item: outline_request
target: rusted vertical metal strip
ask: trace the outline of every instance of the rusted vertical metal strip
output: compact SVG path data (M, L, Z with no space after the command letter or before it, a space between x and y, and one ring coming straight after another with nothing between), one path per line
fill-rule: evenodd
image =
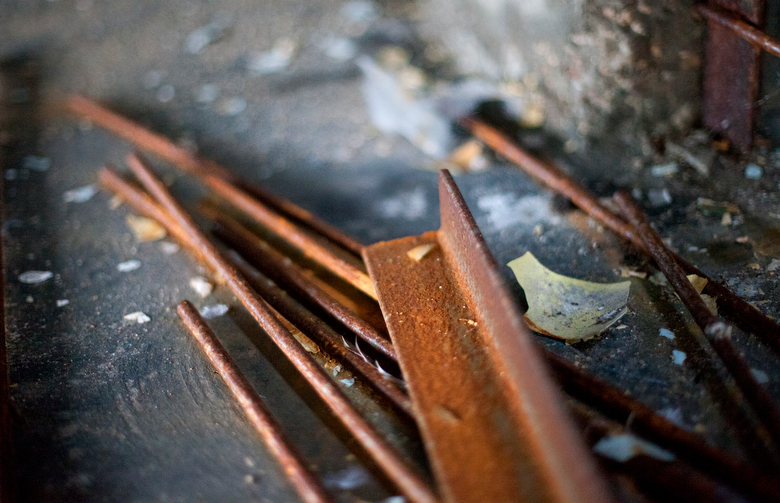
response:
M761 50L734 33L734 31L714 20L708 18L708 33L705 45L705 61L704 66L702 116L707 127L723 135L739 149L747 151L752 145L757 113L757 103L761 74ZM759 29L764 29L766 6L765 0L709 0L706 5L713 9L726 11Z
M443 170L439 178L441 230L369 246L363 251L413 402L429 459L446 502L496 501L547 502L610 502L609 492L563 406L558 388L553 384L482 237L450 174Z

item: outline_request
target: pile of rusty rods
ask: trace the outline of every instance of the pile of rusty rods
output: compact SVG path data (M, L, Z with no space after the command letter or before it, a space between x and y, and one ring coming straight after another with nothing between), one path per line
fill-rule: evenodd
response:
M243 409L271 452L280 464L295 490L305 503L324 503L332 501L320 481L312 471L308 469L304 460L288 440L281 427L271 414L262 400L192 304L186 300L181 302L177 308L177 312L194 337L198 342Z
M773 487L772 483L750 483L751 479L761 481L761 474L739 478L738 474L751 474L755 471L738 462L729 462L729 456L708 446L701 438L677 427L640 403L626 396L619 390L584 373L569 363L563 372L559 364L556 372L563 385L577 396L585 396L605 409L610 409L614 412L632 415L634 427L682 457L687 458L707 472L724 479L736 487L741 485L749 493L751 487ZM123 137L132 140L167 159L178 163L179 167L194 163L191 155L165 138L149 131L134 123L84 98L75 97L71 99L71 109L76 110L101 125L110 125L109 129ZM140 212L163 222L168 217L151 199L110 171L102 171L100 180L113 190L122 192L125 199ZM196 169L211 172L216 172L211 161L198 159L196 166L184 170L190 172ZM177 232L178 227L166 225L176 237L187 245L189 238L184 232ZM128 125L133 129L130 134L122 129ZM554 355L547 350L548 363ZM233 175L224 175L224 179L236 179ZM280 198L284 203L280 207L293 205ZM306 220L296 219L304 224L309 224ZM364 375L370 385L372 379ZM347 236L347 242L356 242ZM169 152L165 152L165 147L170 147ZM241 186L252 186L243 182Z
M747 465L737 462L724 452L708 446L700 436L680 428L613 386L587 374L566 360L541 347L546 359L565 390L571 395L622 421L631 416L633 429L718 479L747 494L756 496L759 500L778 493L779 486ZM336 359L343 358L356 369L369 385L398 405L400 409L412 418L411 407L407 397L397 390L392 395L382 390L383 378L377 379L377 370L361 358L340 346L318 336L324 324L315 322L313 328L295 315L289 317L285 307L274 302L279 299L290 299L287 295L268 287L261 296L317 342L322 344ZM185 233L177 232L178 228L163 209L143 192L109 169L103 169L100 173L101 183L124 199L128 204L141 213L162 223L182 242L187 243L189 238ZM257 271L244 267L235 260L234 265L245 275L254 288L268 284ZM248 231L230 224L225 230L239 230L242 235ZM231 232L220 233L224 238Z
M501 132L481 121L471 118L463 118L460 123L476 137L498 153L518 166L531 176L541 181L555 191L570 199L573 203L592 217L647 254L647 248L633 226L600 203L596 197L578 184L569 176L561 171L557 166L539 159L526 152ZM719 311L736 325L746 331L753 333L774 349L780 353L780 325L719 283L711 279L703 272L676 254L671 255L687 274L693 274L708 280L703 292L718 299Z
M127 160L129 166L144 187L168 214L170 219L162 225L170 224L173 235L187 234L188 238L182 241L195 249L198 255L222 278L248 311L311 386L334 415L353 436L387 478L411 501L431 503L437 501L437 497L428 484L403 461L395 450L354 407L346 396L276 317L272 312L270 306L258 296L236 269L230 266L213 243L201 233L188 215L146 164L137 155L131 154Z
M780 41L768 35L751 24L737 18L727 11L723 9L719 9L703 4L698 4L695 8L698 13L708 20L712 21L730 30L737 35L751 44L777 57L780 57Z
M771 436L776 446L780 446L780 412L767 391L757 382L748 365L731 343L732 328L712 314L679 265L666 247L661 238L653 228L631 195L624 191L618 191L614 198L623 213L633 225L658 267L663 273L725 366Z
M372 365L345 347L330 327L289 297L281 288L272 284L255 269L247 267L237 260L231 260L229 254L226 258L238 269L265 300L295 325L306 330L307 335L318 343L326 347L332 356L348 365L365 380L367 384L408 415L411 415L411 404L407 396L391 383ZM98 173L101 184L118 195L138 212L161 223L180 241L198 254L188 235L182 231L171 219L167 212L142 191L126 180L110 167L105 167ZM394 353L390 359L395 360ZM286 269L288 264L282 264Z

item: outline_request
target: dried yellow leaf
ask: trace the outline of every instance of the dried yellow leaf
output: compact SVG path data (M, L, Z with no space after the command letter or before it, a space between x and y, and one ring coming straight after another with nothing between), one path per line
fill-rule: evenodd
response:
M703 290L706 286L709 279L700 277L694 274L692 274L687 276L688 280L690 281L697 293L701 294Z
M427 244L423 244L413 248L407 252L407 256L416 262L420 262L435 246L432 242Z
M165 228L155 220L144 217L128 214L126 217L126 223L139 242L154 241L164 238L167 234Z

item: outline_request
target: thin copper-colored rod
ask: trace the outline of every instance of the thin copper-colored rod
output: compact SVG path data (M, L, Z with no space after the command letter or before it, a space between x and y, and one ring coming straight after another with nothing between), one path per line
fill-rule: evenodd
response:
M330 224L291 202L272 194L255 184L239 180L237 176L225 168L212 161L204 159L190 152L162 135L153 132L87 98L77 95L71 95L65 100L65 105L72 113L86 118L104 128L130 141L140 148L153 153L174 164L182 170L199 177L209 174L216 176L236 185L275 210L302 224L352 253L356 256L360 256L363 245Z
M465 118L460 122L478 138L532 176L568 198L575 204L591 216L633 244L646 253L647 249L632 227L620 217L598 202L597 198L552 164L540 160L526 152L504 135L485 123L471 118ZM738 326L755 334L780 354L780 325L719 283L711 279L703 272L674 253L675 259L687 274L694 274L709 280L703 292L717 299L720 312Z
M338 360L344 362L363 378L367 384L390 401L402 412L413 419L414 415L411 402L408 396L379 372L377 368L346 347L340 337L325 323L296 302L272 281L245 262L237 260L231 260L232 264L239 270L259 295L283 316L306 335L325 348L326 352Z
M230 203L301 251L306 256L372 298L377 298L373 283L367 273L362 271L339 256L287 219L276 213L237 187L219 178L212 176L205 176L204 183Z
M129 165L142 184L157 200L183 230L187 232L206 262L220 275L249 312L306 380L344 426L355 438L376 464L406 497L413 501L431 503L437 501L437 497L425 482L403 462L395 450L354 407L346 396L273 314L270 307L254 292L243 277L223 258L218 250L196 226L189 215L182 209L159 179L150 170L138 156L132 154L128 159Z
M319 480L307 467L303 458L292 445L279 424L273 417L261 399L193 305L185 299L177 306L177 312L226 384L273 455L280 463L287 477L302 500L308 503L323 503L333 501L327 493Z
M775 56L780 57L780 41L768 35L754 26L735 17L726 11L721 9L714 9L700 2L695 8L698 12L707 19L713 21L730 30L735 34L753 45Z
M403 412L413 418L411 403L407 395L390 382L372 365L356 354L347 349L329 327L310 312L295 302L281 289L272 285L270 280L257 271L252 269L228 256L226 259L243 274L253 288L270 304L306 335L325 347L327 352L336 359L351 367L366 383L393 403ZM161 223L172 234L193 252L197 252L190 238L166 212L140 189L134 186L110 168L106 167L99 172L99 179L102 184L120 196L138 212Z
M606 416L620 423L631 422L631 429L641 436L667 449L699 469L760 501L768 501L780 495L780 483L774 478L757 471L751 466L737 460L730 454L708 445L701 436L679 427L640 402L627 395L621 390L589 374L565 359L544 348L540 348L555 377L566 393L580 401L594 407Z
M299 266L287 260L279 253L236 221L224 215L214 213L210 216L215 222L214 234L239 252L243 257L263 271L274 280L284 285L323 309L364 341L392 360L397 360L394 348L389 340L381 335L376 329L307 278Z
M755 379L748 365L730 341L732 328L712 314L681 268L667 249L660 237L652 227L642 211L630 195L624 191L618 191L614 197L621 210L630 221L645 244L654 260L700 328L708 341L732 376L742 392L773 439L776 447L780 446L780 412L767 392Z

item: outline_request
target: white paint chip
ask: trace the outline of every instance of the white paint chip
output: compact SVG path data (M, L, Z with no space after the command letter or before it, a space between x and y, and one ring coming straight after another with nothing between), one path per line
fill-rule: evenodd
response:
M339 381L345 385L345 386L349 387L353 386L355 382L355 378L350 378L348 379L342 379Z
M124 319L128 321L134 321L138 323L138 324L142 324L151 321L150 317L144 313L140 311L124 315Z
M772 272L776 270L780 269L780 259L772 259L766 270L768 272Z
M674 333L670 330L665 328L661 328L659 331L659 335L666 338L671 340L675 338Z
M92 184L67 191L63 193L63 200L67 203L82 203L88 201L96 194L98 190L96 184Z
M135 259L131 260L117 264L117 270L120 272L128 272L136 270L141 267L141 261Z
M756 164L751 163L746 166L744 174L745 178L752 179L760 179L763 174L763 169Z
M672 358L674 363L678 365L682 365L685 360L687 356L684 352L677 350L673 350L672 353Z
M206 306L199 310L201 316L206 319L212 319L217 317L222 316L228 312L229 308L226 304L218 304L211 306Z
M176 253L180 250L180 246L176 243L165 241L160 243L160 247L163 253L167 255L171 255Z
M189 284L192 289L202 298L209 296L213 290L213 285L203 277L197 277L190 279Z
M67 299L61 299L56 301L56 306L58 307L62 307L69 304L69 300Z
M617 436L601 438L594 446L592 450L596 453L618 462L625 462L639 455L645 455L663 461L673 461L675 458L674 454L661 448L656 445L644 440L628 434L622 434Z
M18 278L21 283L30 284L36 284L44 282L53 277L53 273L49 271L39 271L34 270L30 271L27 271L21 274Z

